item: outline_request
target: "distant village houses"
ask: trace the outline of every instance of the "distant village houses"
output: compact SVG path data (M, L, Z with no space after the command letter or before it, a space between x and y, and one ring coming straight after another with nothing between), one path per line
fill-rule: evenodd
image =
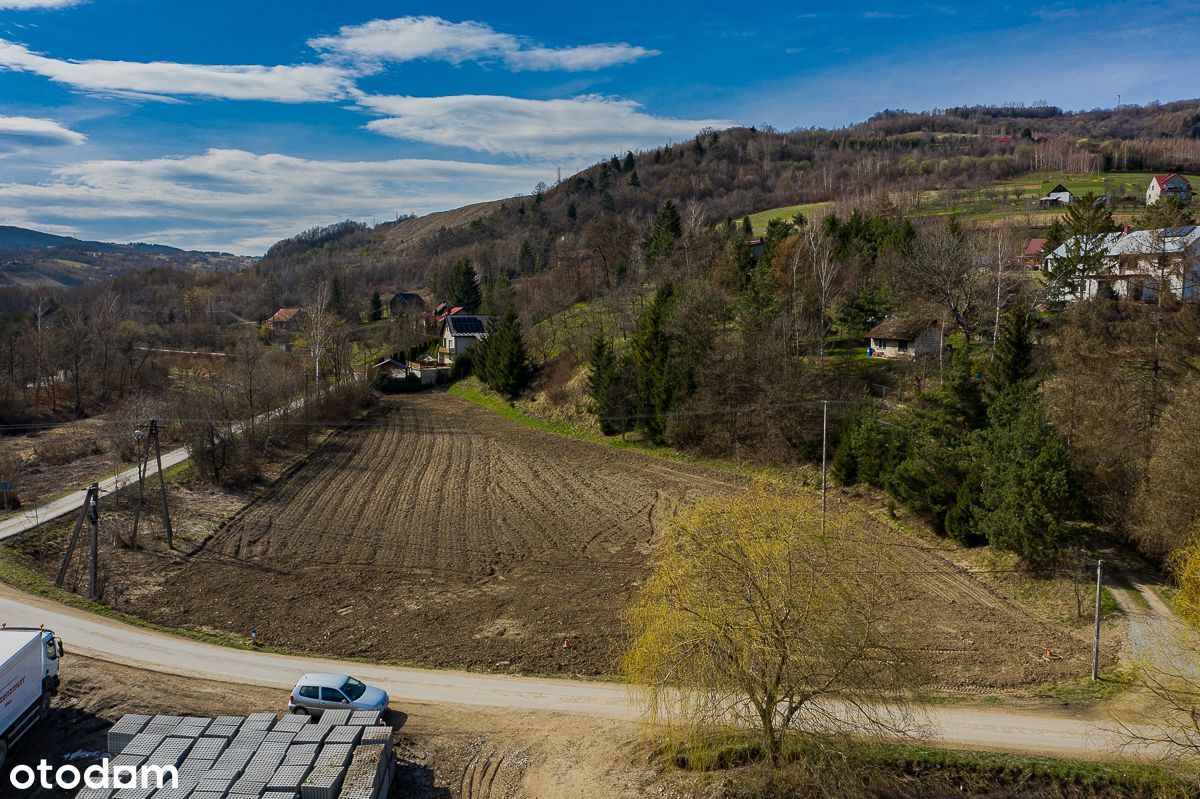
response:
M442 329L442 341L439 350L439 360L445 363L451 363L456 358L466 352L473 344L487 337L486 324L489 318L485 316L459 313L449 313L444 318Z
M1051 207L1061 205L1070 205L1073 201L1073 195L1063 184L1059 184L1054 187L1043 197L1039 201L1039 205L1043 207Z
M300 308L280 308L271 318L267 320L267 324L271 329L276 331L295 332L300 330L303 322L303 310Z
M1176 197L1185 203L1190 203L1192 199L1192 187L1186 177L1174 173L1169 175L1157 175L1152 178L1146 192L1146 205L1152 205L1164 198Z
M938 354L942 344L942 334L940 322L926 318L908 318L897 316L888 316L868 332L869 342L868 353L869 357L909 360Z

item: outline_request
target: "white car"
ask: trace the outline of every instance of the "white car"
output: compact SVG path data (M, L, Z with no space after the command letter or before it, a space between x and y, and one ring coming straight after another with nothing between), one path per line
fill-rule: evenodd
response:
M289 712L307 714L314 717L320 717L326 709L341 709L376 711L382 713L388 709L389 698L387 693L381 689L369 686L350 676L324 673L309 673L302 676L291 693L289 700Z

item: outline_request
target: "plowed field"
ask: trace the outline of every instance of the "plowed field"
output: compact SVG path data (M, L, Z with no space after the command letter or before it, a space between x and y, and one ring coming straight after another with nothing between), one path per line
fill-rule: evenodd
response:
M261 642L324 653L429 664L544 673L612 674L622 640L620 615L644 577L659 533L681 504L705 494L739 489L741 479L730 474L557 437L516 424L458 398L439 393L390 398L371 416L341 431L216 533L200 551L168 569L157 588L131 597L129 610L164 624L241 632L257 629ZM922 574L922 590L908 605L939 633L938 659L945 685L979 689L1012 687L1084 674L1091 650L1085 634L1031 617L1025 608L987 587L946 558L881 523L870 535L894 538L894 567ZM1062 660L1042 660L1044 650L1053 650Z

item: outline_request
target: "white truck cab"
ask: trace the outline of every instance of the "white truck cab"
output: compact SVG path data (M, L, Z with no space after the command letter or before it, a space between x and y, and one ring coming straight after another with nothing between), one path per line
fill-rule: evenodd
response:
M63 654L62 643L51 630L43 628L0 627L0 769L7 759L8 751L24 734L49 714L51 697L57 692L59 685L59 664Z

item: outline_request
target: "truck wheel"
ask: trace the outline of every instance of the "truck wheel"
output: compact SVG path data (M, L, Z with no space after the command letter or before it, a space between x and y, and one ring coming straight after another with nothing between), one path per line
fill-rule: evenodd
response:
M44 695L39 704L39 720L44 720L49 716L51 709L51 700L49 695Z

